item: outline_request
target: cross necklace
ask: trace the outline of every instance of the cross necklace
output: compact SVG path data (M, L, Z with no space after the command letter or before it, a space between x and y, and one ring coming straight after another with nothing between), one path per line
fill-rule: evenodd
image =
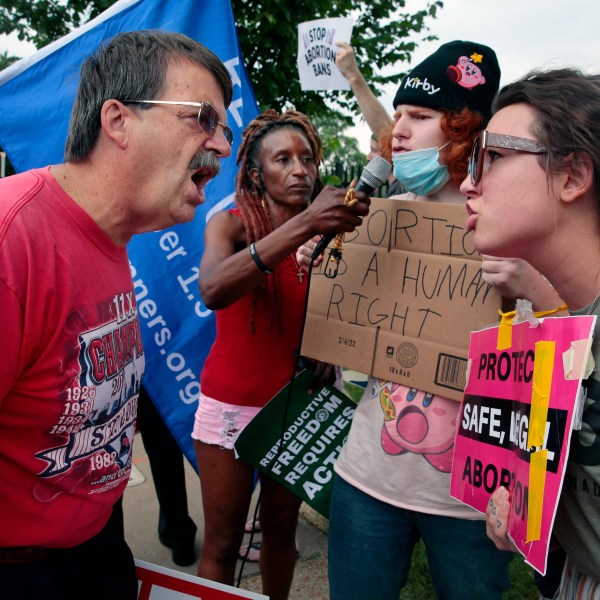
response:
M302 283L304 275L304 271L303 270L299 265L296 259L295 254L296 253L292 253L291 255L294 265L297 270L296 276L297 276L299 283Z

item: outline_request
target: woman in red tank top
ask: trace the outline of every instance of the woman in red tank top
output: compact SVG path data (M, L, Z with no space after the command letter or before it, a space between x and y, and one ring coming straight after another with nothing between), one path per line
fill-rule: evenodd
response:
M235 458L233 445L244 426L290 379L293 373L306 293L306 280L295 258L296 249L314 236L352 231L368 212L369 199L362 193L356 193L360 201L351 207L344 206L345 190L322 186L318 169L322 158L321 143L315 127L305 115L294 110L279 114L268 111L251 122L244 133L238 156L239 171L236 183L236 209L215 214L207 225L205 232L205 250L200 267L199 282L201 295L206 306L217 311L217 336L202 373L201 382L202 390L193 434L200 475L205 523L205 536L199 567L199 576L229 584L234 584L235 568L253 488L253 467ZM273 600L284 600L288 596L296 558L295 535L300 499L268 477L263 477L260 516L262 539L260 558L263 592Z

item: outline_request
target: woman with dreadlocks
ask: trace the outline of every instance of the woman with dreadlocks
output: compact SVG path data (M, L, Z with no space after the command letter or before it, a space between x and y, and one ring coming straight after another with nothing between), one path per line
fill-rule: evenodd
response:
M201 392L193 435L199 470L205 522L203 547L198 572L201 577L233 585L237 558L253 488L253 467L235 458L233 447L239 433L267 402L290 380L295 364L307 286L305 278L295 259L296 249L315 235L352 231L368 212L369 198L363 193L356 192L359 201L350 207L344 205L345 191L323 186L318 175L322 151L318 133L307 117L295 110L277 114L270 110L251 122L244 132L238 156L239 171L236 182L236 208L215 214L207 225L205 232L205 250L200 266L200 291L207 308L216 309L217 335L201 375ZM287 599L293 575L296 557L295 534L300 500L289 491L265 476L261 482L262 493L260 512L262 535L260 566L264 593L274 600Z

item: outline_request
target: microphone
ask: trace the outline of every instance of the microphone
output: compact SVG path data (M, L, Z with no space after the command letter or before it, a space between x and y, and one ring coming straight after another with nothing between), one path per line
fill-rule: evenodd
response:
M392 165L381 156L375 156L364 168L354 189L365 193L369 195L377 188L383 184L386 180L391 171ZM316 245L311 257L312 261L322 253L332 240L336 234L325 234Z

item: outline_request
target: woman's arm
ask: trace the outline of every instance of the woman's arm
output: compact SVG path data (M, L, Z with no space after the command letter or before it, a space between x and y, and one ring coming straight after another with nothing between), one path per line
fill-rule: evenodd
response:
M208 223L205 230L205 250L200 264L199 279L200 294L207 308L218 309L228 306L250 292L263 281L265 275L255 262L246 246L241 220L230 213L217 213ZM305 242L315 235L334 234L353 231L362 222L361 218L368 214L370 200L366 194L357 191L358 202L350 207L344 205L345 191L327 186L306 210L289 220L262 239L255 243L255 251L263 265L271 271L287 256L293 253Z

